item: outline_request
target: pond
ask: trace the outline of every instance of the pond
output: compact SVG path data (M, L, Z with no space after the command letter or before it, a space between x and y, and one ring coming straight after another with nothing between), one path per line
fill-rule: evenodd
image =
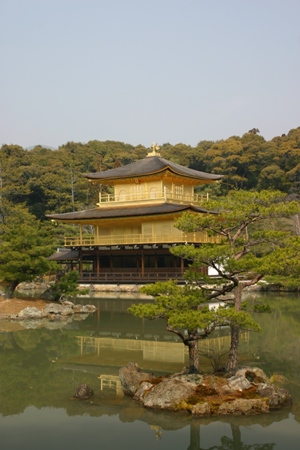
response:
M90 450L114 448L131 449L135 448L150 449L194 450L199 449L258 449L295 450L300 448L300 296L273 293L264 295L250 295L246 298L250 303L259 302L269 303L272 309L271 314L254 314L255 318L263 328L263 333L242 333L240 363L259 366L269 375L279 372L288 379L286 386L293 396L293 406L265 415L232 417L196 418L186 414L167 413L145 409L131 399L122 395L117 377L119 368L130 361L138 363L141 368L159 375L181 370L187 364L187 354L182 343L165 330L163 321L148 321L135 318L127 313L127 307L138 300L119 297L106 299L79 299L79 303L92 303L98 307L97 312L83 321L74 321L66 326L57 329L41 328L24 328L19 324L0 322L0 421L1 447L5 450L49 450L65 448L74 450L86 448ZM202 353L210 353L217 356L227 351L229 342L228 330L221 329L201 347ZM82 383L86 383L96 392L92 400L79 402L73 398L74 390ZM210 359L201 356L202 369L210 370Z

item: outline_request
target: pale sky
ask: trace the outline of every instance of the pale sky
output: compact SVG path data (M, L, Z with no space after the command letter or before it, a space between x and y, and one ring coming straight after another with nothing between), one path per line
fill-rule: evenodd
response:
M0 0L0 144L16 144L26 147L39 144L56 147L69 141L84 142L96 139L122 141L133 145L142 144L149 148L152 142L176 144L180 142L194 146L201 140L220 140L235 135L240 136L252 128L258 128L266 140L300 126L300 0Z

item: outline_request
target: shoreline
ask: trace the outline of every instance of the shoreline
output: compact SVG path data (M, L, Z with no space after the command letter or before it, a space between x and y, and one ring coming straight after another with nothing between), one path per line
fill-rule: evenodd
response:
M13 298L7 299L0 296L0 319L5 315L11 315L20 313L24 308L29 307L35 307L41 311L46 305L50 303L48 300L37 299L29 298L25 299Z

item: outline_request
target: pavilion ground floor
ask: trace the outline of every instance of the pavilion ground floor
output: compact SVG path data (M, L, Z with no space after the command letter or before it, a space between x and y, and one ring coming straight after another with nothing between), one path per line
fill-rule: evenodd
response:
M183 258L177 257L171 254L167 245L163 246L154 245L152 246L136 246L92 247L62 248L49 258L56 261L61 264L62 271L77 270L79 275L79 283L100 283L107 284L112 283L127 284L125 283L136 284L151 283L157 281L165 281L169 279L175 279L182 283L185 270L188 268L189 262Z

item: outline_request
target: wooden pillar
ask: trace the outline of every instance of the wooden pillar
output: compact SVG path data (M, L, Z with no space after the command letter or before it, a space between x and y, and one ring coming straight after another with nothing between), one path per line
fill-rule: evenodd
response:
M180 260L181 273L183 276L184 270L184 260L182 257Z
M142 249L141 258L141 275L144 276L145 272L145 265L144 256L144 252Z
M82 245L82 233L83 235L82 230L82 226L80 223L80 245Z
M97 276L99 275L100 271L100 259L99 250L96 250L96 272Z
M82 275L83 270L82 259L82 252L83 251L79 250L79 273L81 277Z

